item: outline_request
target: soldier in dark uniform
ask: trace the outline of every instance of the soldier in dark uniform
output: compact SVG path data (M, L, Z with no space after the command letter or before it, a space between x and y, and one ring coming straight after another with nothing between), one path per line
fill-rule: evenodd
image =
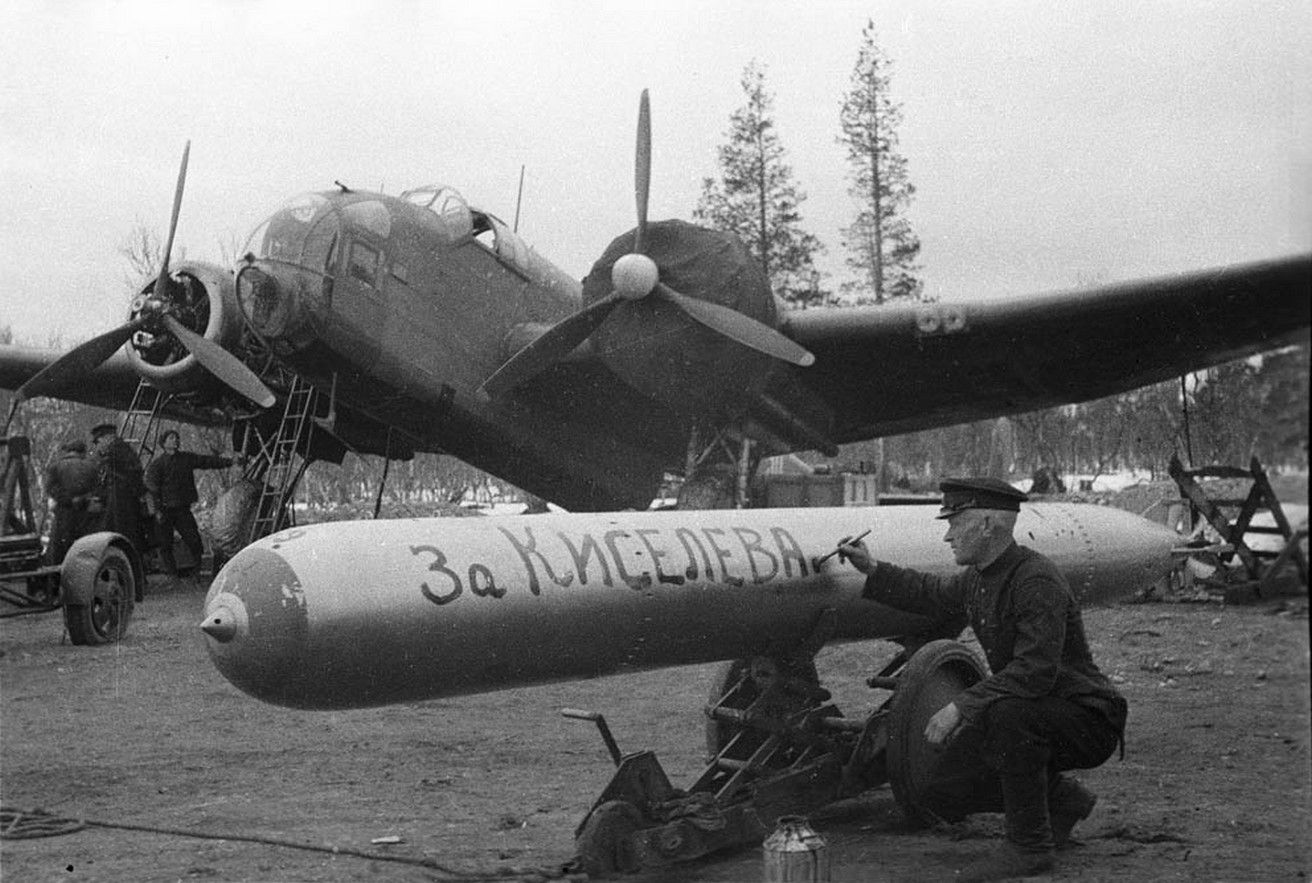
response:
M1090 656L1078 604L1061 572L1044 556L1015 542L1012 531L1025 494L996 479L953 479L942 481L943 502L940 514L949 524L945 539L963 570L951 577L930 575L873 560L863 543L841 545L840 554L867 576L864 596L892 607L926 615L943 624L971 625L986 655L991 674L953 699L930 719L924 734L929 743L945 744L924 795L928 810L948 822L979 812L1005 812L1007 840L1000 849L969 866L955 879L979 881L1036 875L1052 868L1054 848L1065 844L1075 824L1089 815L1097 798L1063 770L1095 768L1105 762L1123 742L1127 705Z
M98 482L99 472L97 464L87 457L87 445L81 439L67 441L61 445L58 457L48 468L45 474L45 492L55 502L53 522L49 540L48 561L52 564L61 564L72 542L94 529L94 516L88 512Z
M227 468L238 461L232 458L200 454L181 450L178 431L168 430L159 438L163 453L150 462L145 474L148 508L155 520L163 568L170 576L179 573L173 554L173 537L176 530L195 561L199 562L203 553L203 545L191 507L199 498L194 478L194 470Z
M96 496L103 508L98 529L114 531L125 536L139 553L144 552L146 545L141 515L145 492L142 467L138 456L128 444L119 437L117 427L110 422L92 428L92 444L94 459L99 469L99 481Z

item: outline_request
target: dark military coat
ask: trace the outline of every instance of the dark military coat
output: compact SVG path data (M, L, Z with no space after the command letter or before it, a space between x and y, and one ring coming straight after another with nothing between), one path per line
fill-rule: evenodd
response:
M172 454L163 453L150 462L145 474L145 487L158 505L167 508L177 508L188 507L199 499L193 473L197 469L219 469L232 465L233 460L225 457L200 454L180 450Z
M115 439L97 459L100 471L97 495L103 503L101 529L118 532L126 537L139 550L145 547L141 515L144 496L143 470L138 456L123 439Z
M942 624L970 625L984 650L991 674L954 699L966 724L978 721L989 705L1004 697L1031 698L1055 696L1103 710L1119 731L1125 726L1125 702L1094 662L1089 649L1078 604L1063 575L1047 558L1032 550L1012 543L999 558L983 569L968 567L953 576L941 577L880 562L865 584L864 596L899 609L927 616Z

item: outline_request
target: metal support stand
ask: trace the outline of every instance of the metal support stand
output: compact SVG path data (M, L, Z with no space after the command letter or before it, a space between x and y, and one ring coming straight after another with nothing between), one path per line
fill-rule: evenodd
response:
M1292 528L1262 466L1255 456L1247 468L1217 465L1188 469L1174 456L1167 470L1190 505L1192 524L1197 524L1201 515L1229 548L1224 557L1237 556L1247 572L1251 589L1257 598L1270 588L1273 577L1289 562L1293 563L1304 590L1308 585L1308 564L1301 547L1301 540ZM1248 493L1242 497L1223 497L1209 496L1200 479L1224 479L1252 481ZM1267 551L1250 548L1246 538L1250 534L1279 535L1285 540L1282 551ZM1275 526L1252 525L1252 519L1259 511L1270 511ZM1232 521L1226 511L1235 513Z
M575 866L593 876L633 872L693 859L724 848L764 839L779 816L809 813L834 801L892 781L898 802L910 818L921 819L919 784L927 780L931 756L921 736L927 718L941 707L944 694L953 695L984 677L984 667L967 648L953 640L932 640L913 653L905 650L868 682L873 688L892 692L869 715L845 718L817 679L814 658L836 627L832 609L821 616L808 639L788 653L737 661L724 666L706 711L709 762L687 791L674 788L653 752L641 751L619 757L612 738L606 740L618 769L577 829ZM566 709L567 716L597 721L605 739L609 733L599 715ZM905 671L916 673L907 679L894 676ZM917 638L904 646L920 646Z

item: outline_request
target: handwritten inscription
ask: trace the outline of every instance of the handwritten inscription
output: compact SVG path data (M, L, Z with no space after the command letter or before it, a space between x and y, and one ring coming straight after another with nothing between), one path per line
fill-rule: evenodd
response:
M475 562L463 567L452 564L446 552L434 544L410 545L410 551L425 567L427 576L419 585L424 598L441 607L466 594L498 600L507 594L505 586L523 582L531 595L540 596L548 585L563 588L596 584L646 590L657 584L678 586L699 582L716 582L732 586L759 585L779 579L807 576L811 568L796 539L783 527L771 527L767 533L748 527L675 528L669 531L656 528L615 529L596 535L589 533L572 536L559 531L541 535L532 525L496 526L506 541L509 554L495 562L506 578L499 581L490 562Z
M448 567L447 557L439 548L429 545L411 545L410 550L414 556L431 556L427 571L440 575L431 582L421 582L420 589L425 598L437 605L444 605L458 598L467 586L474 596L500 598L505 595L506 590L497 586L491 570L481 563L470 564L466 574L466 581L462 582L460 575Z

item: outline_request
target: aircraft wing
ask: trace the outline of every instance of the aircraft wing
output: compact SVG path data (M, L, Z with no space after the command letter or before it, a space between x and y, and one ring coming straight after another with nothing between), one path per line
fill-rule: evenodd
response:
M123 351L119 351L88 374L83 381L61 392L59 399L110 409L124 411L130 408L139 378ZM4 344L0 344L0 390L16 390L26 381L63 355L65 351ZM187 422L211 425L223 422L221 415L206 409L196 409L181 401L175 400L164 409L170 416Z
M833 443L842 443L1011 414L1108 396L1307 338L1312 287L1312 253L1292 257L1021 299L795 311L788 314L782 331L815 354L817 364L791 373L812 405L823 403Z

